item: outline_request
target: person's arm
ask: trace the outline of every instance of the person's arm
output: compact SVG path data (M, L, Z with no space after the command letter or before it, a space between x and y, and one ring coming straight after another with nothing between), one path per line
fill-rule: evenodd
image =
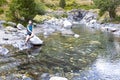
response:
M29 29L29 25L27 25L27 30L32 33L33 32Z

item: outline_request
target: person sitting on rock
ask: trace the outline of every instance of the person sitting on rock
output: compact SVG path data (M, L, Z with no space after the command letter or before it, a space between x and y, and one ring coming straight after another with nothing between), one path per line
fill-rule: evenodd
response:
M33 24L31 20L30 19L28 23L29 23L27 26L27 30L26 43L27 43L31 37L32 38L34 36L33 31Z

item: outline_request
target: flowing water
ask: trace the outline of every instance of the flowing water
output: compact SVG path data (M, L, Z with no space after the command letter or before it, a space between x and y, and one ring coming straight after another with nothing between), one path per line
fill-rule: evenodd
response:
M44 40L44 44L41 48L37 47L36 47L33 49L26 50L21 52L16 52L17 56L14 55L15 58L22 61L22 64L15 69L14 71L18 73L25 73L31 77L36 80L44 73L48 73L61 76L66 77L70 80L120 80L120 42L119 38L113 38L115 37L111 34L106 32L102 32L98 30L90 29L86 27L84 27L80 25L74 25L73 29L72 29L75 33L80 35L80 37L78 38L73 37L75 36L60 36L62 35L58 32L54 33L50 36L46 38L45 39L42 35L38 36L43 40ZM19 57L18 55L19 53Z

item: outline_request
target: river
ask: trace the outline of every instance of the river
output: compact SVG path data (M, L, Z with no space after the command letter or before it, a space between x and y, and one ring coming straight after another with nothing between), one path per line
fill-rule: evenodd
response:
M41 34L38 36L44 41L44 45L43 45L40 47L38 46L31 49L26 50L18 52L16 52L14 56L18 62L21 61L19 66L10 72L12 73L16 73L25 74L30 77L34 80L40 80L41 75L47 73L52 75L56 75L68 78L68 80L120 80L120 55L120 40L119 38L115 38L111 33L105 32L101 32L100 30L96 30L91 28L86 27L82 25L74 25L72 29L75 33L80 35L80 37L76 38L73 36L68 35L64 36L63 36L58 32L53 33L53 34L46 38Z

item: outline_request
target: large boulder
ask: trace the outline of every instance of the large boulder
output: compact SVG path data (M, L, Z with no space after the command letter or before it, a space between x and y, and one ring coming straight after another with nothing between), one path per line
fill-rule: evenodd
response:
M16 23L12 22L11 23L10 21L6 23L9 25L15 27L16 25Z
M17 26L18 29L21 30L26 28L22 25L22 24L18 23Z
M10 26L7 26L5 29L6 32L17 32L17 29Z
M63 27L66 28L70 29L72 27L72 23L70 21L66 20L63 22Z
M30 40L30 43L34 45L42 45L43 43L43 41L41 39L34 35Z

